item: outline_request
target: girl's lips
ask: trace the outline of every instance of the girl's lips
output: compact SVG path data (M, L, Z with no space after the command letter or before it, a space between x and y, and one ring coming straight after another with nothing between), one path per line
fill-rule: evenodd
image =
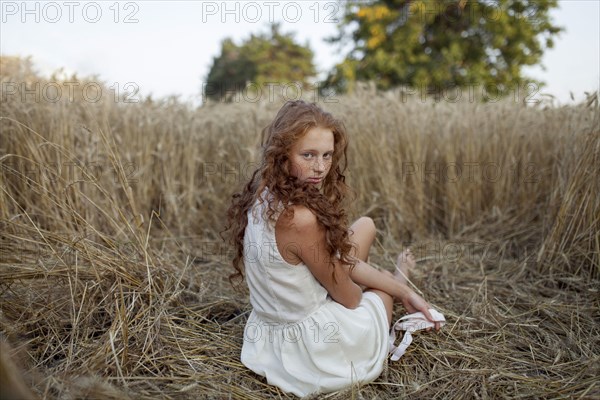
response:
M308 178L307 181L311 183L318 183L323 179L321 178Z

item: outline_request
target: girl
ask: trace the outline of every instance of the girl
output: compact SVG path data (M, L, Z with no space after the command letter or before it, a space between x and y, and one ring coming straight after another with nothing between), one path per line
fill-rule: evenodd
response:
M236 249L233 265L236 271L229 279L246 277L253 309L246 323L241 358L243 364L283 390L301 396L344 389L354 382L368 383L379 376L388 353L388 339L394 300L400 301L409 312L421 311L428 320L433 321L428 304L407 286L405 277L416 262L408 249L398 257L396 274L376 269L367 264L368 252L377 232L373 221L363 216L348 229L346 214L342 202L348 191L345 179L347 137L342 123L316 105L299 100L285 103L271 124L263 130L263 151L261 164L241 193L235 194L228 213L230 240ZM439 323L434 321L434 327L439 330Z

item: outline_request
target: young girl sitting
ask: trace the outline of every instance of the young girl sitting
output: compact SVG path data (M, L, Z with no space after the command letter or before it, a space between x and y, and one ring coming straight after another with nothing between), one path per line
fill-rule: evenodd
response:
M374 380L380 375L389 351L389 334L394 301L400 301L409 313L421 312L436 330L441 325L431 316L427 302L407 286L405 278L416 262L408 249L399 256L395 274L378 270L366 263L376 232L373 220L362 217L348 228L346 212L341 205L348 190L343 173L346 166L347 136L342 123L316 105L300 101L289 101L283 105L272 123L263 130L263 151L261 163L241 193L235 194L228 213L230 238L236 249L233 265L236 271L230 278L246 277L252 309L245 327L241 361L251 370L267 379L268 383L299 396L340 390L358 382L366 383Z

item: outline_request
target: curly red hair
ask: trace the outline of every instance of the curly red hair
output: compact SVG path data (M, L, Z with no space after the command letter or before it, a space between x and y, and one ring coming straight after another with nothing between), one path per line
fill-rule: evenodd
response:
M347 166L347 156L348 138L343 123L314 104L299 100L286 102L279 111L273 121L262 132L262 158L260 164L241 192L233 195L232 202L227 214L228 222L224 232L228 232L228 241L235 249L235 255L232 262L235 272L229 276L230 282L243 277L243 247L245 231L248 221L248 211L257 200L262 203L267 201L267 218L275 223L278 204L283 206L283 213L294 213L289 204L305 206L316 215L318 223L325 227L328 253L334 268L333 255L337 255L342 263L351 266L355 264L349 253L353 246L349 240L347 215L342 203L350 189L345 183L344 172ZM323 181L322 190L317 189L314 185L299 182L297 178L290 174L289 154L294 143L315 127L330 129L334 137L334 151L330 171ZM261 195L266 187L271 195L266 201Z

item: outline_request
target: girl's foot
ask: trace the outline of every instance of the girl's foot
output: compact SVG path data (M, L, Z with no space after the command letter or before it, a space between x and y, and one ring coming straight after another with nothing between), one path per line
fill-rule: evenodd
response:
M441 325L440 322L434 321L429 311L430 306L422 297L418 295L413 291L409 290L410 295L400 300L408 313L422 312L428 320L434 322L435 330L439 330ZM410 249L406 249L397 257L397 266L394 274L394 278L407 285L407 280L410 279L410 274L416 265L416 261ZM427 327L426 331L430 331L432 329Z
M410 249L406 249L398 256L396 266L396 270L393 276L402 283L407 284L407 282L410 278L411 273L416 264L415 260Z

